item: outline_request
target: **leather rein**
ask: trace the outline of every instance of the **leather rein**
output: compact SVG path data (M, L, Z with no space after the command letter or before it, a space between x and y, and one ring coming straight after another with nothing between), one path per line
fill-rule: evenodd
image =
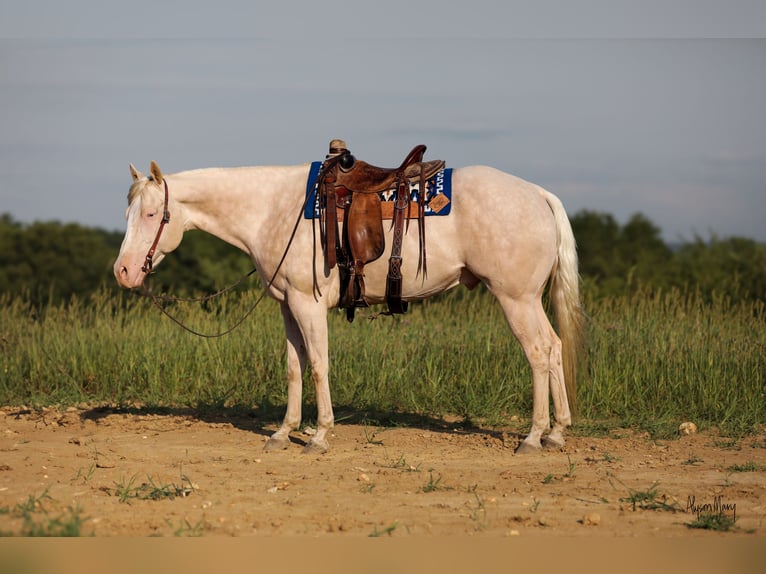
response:
M300 210L284 252L272 276L263 291L253 304L238 321L226 330L212 334L202 333L188 326L168 312L162 304L164 302L205 302L231 290L257 271L255 267L232 284L214 293L205 296L194 298L182 298L163 296L154 294L145 286L135 292L151 299L153 304L165 315L175 323L191 334L204 338L219 338L231 333L243 323L252 313L268 292L283 264L294 239L310 195L306 193L306 198ZM163 231L170 220L169 201L169 194L167 180L163 177L164 189L164 196L163 217L154 240L146 256L142 270L147 276L152 273L153 259Z

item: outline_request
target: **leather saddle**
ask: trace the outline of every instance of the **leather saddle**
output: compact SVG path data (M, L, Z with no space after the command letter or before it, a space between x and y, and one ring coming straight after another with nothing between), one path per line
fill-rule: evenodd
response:
M330 142L329 152L318 176L321 239L329 269L339 266L341 278L339 307L347 309L347 320L353 321L355 308L368 306L365 296L364 266L382 256L385 246L380 193L393 190L394 198L392 246L386 285L386 300L390 314L407 312L407 303L402 300L401 252L406 220L408 229L410 219L417 218L419 230L419 254L418 273L427 273L424 224L426 181L444 168L445 162L441 160L423 161L426 145L415 146L398 168L381 168L355 158L348 150L344 141L336 139ZM410 182L420 184L416 213L412 214L412 204L410 200ZM342 234L338 228L338 222L343 222Z

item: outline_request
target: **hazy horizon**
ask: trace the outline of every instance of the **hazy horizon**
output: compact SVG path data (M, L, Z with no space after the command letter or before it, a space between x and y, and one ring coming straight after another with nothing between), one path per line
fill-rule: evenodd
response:
M556 3L558 19L550 19L542 8L486 1L446 8L434 0L408 4L411 17L401 26L393 11L362 2L347 10L300 6L306 17L297 19L289 6L256 6L236 0L182 9L135 1L130 16L109 3L75 0L64 7L52 2L9 3L0 8L0 155L0 211L21 222L48 221L74 222L107 230L123 230L130 162L144 172L153 158L168 173L201 167L305 163L323 158L330 138L345 138L355 155L377 165L395 165L418 142L428 145L427 157L445 159L450 167L485 163L541 185L561 198L570 215L585 209L612 214L621 223L640 212L662 229L664 239L671 243L697 235L742 236L766 242L766 227L760 221L766 211L766 73L766 40L760 30L766 10L755 2L611 2ZM341 31L329 43L322 33L330 22ZM421 33L412 21L427 22Z

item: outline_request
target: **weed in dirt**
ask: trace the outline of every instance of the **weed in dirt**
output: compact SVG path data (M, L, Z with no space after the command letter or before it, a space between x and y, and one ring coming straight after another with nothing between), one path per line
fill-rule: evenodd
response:
M422 463L418 463L417 466L408 463L403 455L400 455L399 459L388 464L380 465L385 468L389 468L406 472L420 472L420 467Z
M373 491L377 484L373 483L368 483L370 484L364 484L360 487L360 491L364 494L372 494Z
M697 456L692 452L690 452L688 459L682 462L682 464L687 465L691 465L700 464L704 462L705 461L701 458Z
M78 480L82 480L83 484L87 484L92 478L96 468L95 462L86 470L82 467L79 468L76 476L71 479L71 482L77 482Z
M366 417L362 422L363 422L364 433L367 444L382 446L384 444L382 440L376 438L377 435L381 428L376 429L378 430L371 431L368 424Z
M205 529L205 519L200 519L197 523L193 524L185 517L179 524L178 528L175 529L173 533L175 537L199 537L203 536ZM167 519L168 526L171 526Z
M475 505L469 505L470 512L469 517L474 523L478 530L484 530L488 525L487 510L483 497L476 492L476 487L474 486L472 493L475 499Z
M46 488L39 496L29 495L26 501L18 504L14 507L14 512L18 515L25 515L44 510L43 509L43 503L46 501L52 501L53 499L48 493L49 488Z
M434 492L439 490L447 488L441 484L442 478L439 474L438 478L434 478L433 473L433 469L429 469L429 479L427 483L422 487L421 486L421 491L425 493Z
M568 478L574 478L575 474L576 463L572 462L570 457L567 454L568 465L568 469L564 476Z
M27 537L81 537L83 524L86 518L82 516L82 510L80 505L66 507L65 511L57 516L53 517L49 517L46 512L41 521L36 520L30 515L25 515L21 535Z
M94 465L96 468L100 468L109 463L100 462L99 459L102 453L98 450L97 446L93 446L92 452L93 452L92 456Z
M115 482L115 494L121 503L129 503L129 500L134 497L137 489L133 486L136 479L136 475L133 475L126 484L123 477L119 483Z
M721 532L728 532L734 529L736 520L735 516L730 516L723 513L712 513L708 514L702 513L695 520L686 524L687 527L691 529L700 529L711 530Z
M742 464L734 464L727 467L726 470L732 473L737 472L754 472L765 471L766 467L757 463L753 461L749 461Z
M718 448L730 450L741 450L740 442L736 439L717 439L713 441L713 445Z
M19 503L12 508L8 507L0 507L0 514L6 514L22 520L22 525L19 532L0 531L0 536L45 537L82 537L82 529L86 519L80 506L69 506L62 512L53 517L47 506L54 503L46 488L40 496L30 495L25 502Z
M644 510L658 510L674 512L683 511L677 501L671 499L665 494L658 493L659 482L655 481L649 488L643 491L636 491L628 488L629 496L620 498L620 502L625 502L631 504L634 511L638 508Z
M195 489L193 484L186 475L181 474L181 485L176 485L175 483L161 484L155 483L151 476L147 475L148 482L143 482L136 486L135 484L137 475L133 475L125 484L124 478L120 483L116 483L115 495L117 496L120 502L127 503L134 499L143 500L155 500L168 499L172 500L178 497L185 497L192 493Z
M567 470L562 476L558 477L551 473L547 474L542 481L543 484L550 484L559 481L568 480L572 480L575 478L576 462L573 462L567 454L567 459L568 463Z
M386 527L381 530L378 530L377 526L374 527L373 532L367 536L373 538L380 537L386 535L391 536L398 526L398 522L394 522L394 523Z

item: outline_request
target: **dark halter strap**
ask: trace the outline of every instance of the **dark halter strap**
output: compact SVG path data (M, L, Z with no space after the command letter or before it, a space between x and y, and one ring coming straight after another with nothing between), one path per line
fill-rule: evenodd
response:
M141 269L145 274L149 274L152 270L153 264L153 257L165 226L170 220L170 213L168 209L169 196L167 180L163 177L164 189L164 196L163 217L154 240L146 256L144 264Z

